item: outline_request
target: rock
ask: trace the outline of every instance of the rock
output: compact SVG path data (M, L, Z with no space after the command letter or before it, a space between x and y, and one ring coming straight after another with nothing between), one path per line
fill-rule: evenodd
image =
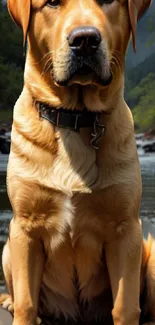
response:
M0 307L0 325L11 325L12 323L12 319L13 319L11 314L6 310L5 310Z

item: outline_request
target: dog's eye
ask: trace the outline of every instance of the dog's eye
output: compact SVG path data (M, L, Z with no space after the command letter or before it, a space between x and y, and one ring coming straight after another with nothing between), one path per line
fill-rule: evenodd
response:
M98 4L101 6L106 5L107 3L107 5L112 3L113 2L115 1L113 0L97 0Z
M58 7L60 4L60 0L48 0L47 2L47 6L54 8L54 7Z

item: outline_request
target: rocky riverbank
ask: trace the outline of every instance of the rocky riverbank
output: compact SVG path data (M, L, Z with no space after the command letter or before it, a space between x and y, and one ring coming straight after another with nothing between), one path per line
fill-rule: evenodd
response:
M3 154L8 154L10 150L11 134L11 123L6 123L4 122L0 124L0 152Z

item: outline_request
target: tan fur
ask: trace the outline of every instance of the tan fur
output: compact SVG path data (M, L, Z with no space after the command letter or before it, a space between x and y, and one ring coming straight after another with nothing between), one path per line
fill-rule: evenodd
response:
M17 24L23 28L24 38L28 35L28 49L25 70L23 91L15 106L11 146L7 175L8 191L14 214L10 227L9 237L3 253L3 267L14 310L14 325L35 325L38 313L43 319L44 324L52 323L53 319L65 319L72 322L81 320L87 322L99 321L109 323L113 321L115 325L138 325L140 312L139 300L141 284L141 295L144 295L147 286L149 297L146 301L147 310L154 322L153 307L153 291L151 287L153 281L154 259L154 242L145 243L142 256L142 234L138 214L141 195L141 177L135 142L132 115L123 98L124 76L124 58L131 31L135 38L135 13L132 6L128 7L127 1L120 0L100 7L95 0L62 1L62 7L52 9L47 6L45 0L32 0L30 16L30 0L8 0L10 13ZM69 47L66 36L76 27L91 25L99 29L102 38L99 59L102 63L100 74L105 77L108 71L112 71L113 78L109 86L102 87L96 74L82 76L77 74L70 78L68 86L59 87L57 81L67 77L69 72ZM101 112L100 122L106 124L106 135L101 139L98 152L90 146L92 128L80 129L80 133L55 127L47 121L40 119L36 105L37 100L58 108L62 107L73 110L86 108L91 111ZM143 3L136 0L135 5L138 11L142 10ZM150 5L145 3L145 10Z

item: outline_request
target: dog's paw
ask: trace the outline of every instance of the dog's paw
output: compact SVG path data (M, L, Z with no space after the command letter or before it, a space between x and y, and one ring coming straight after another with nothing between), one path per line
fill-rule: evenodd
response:
M13 302L11 296L7 294L3 294L1 295L0 296L0 305L3 309L7 309L9 312L13 314L14 310ZM42 322L41 318L39 317L37 317L36 322L37 325L45 325Z
M13 313L14 310L13 303L11 296L9 295L3 294L5 295L1 295L0 298L0 304L2 308L6 309L10 312Z

